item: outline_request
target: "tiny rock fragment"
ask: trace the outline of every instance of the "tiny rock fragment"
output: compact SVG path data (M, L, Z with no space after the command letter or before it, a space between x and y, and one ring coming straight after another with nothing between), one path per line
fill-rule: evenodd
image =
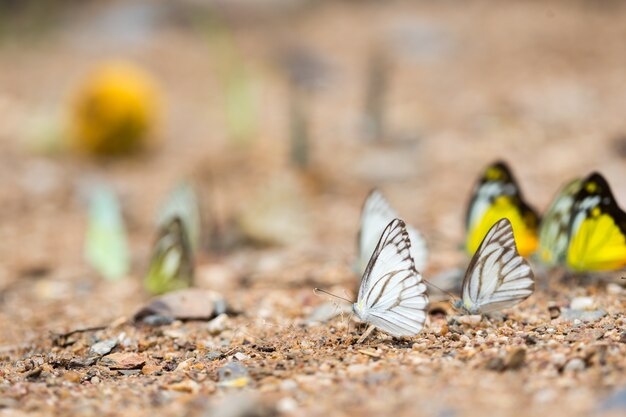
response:
M139 369L128 369L126 370L118 370L119 373L125 376L137 375L137 374L141 373L141 370Z
M68 371L63 375L63 379L69 382L76 383L80 382L81 378L82 378L81 374L75 371Z
M227 329L226 326L228 319L228 314L220 314L210 321L207 326L208 331L212 334L216 335Z
M491 358L485 365L486 369L492 370L494 371L501 372L505 370L506 366L503 358L497 357L493 358Z
M626 331L623 331L620 336L619 341L621 343L626 343Z
M223 296L216 292L197 288L189 288L181 290L170 292L154 299L150 303L139 310L134 316L134 321L141 321L145 318L153 316L166 317L181 320L209 320L221 314L226 313L230 310Z
M353 376L359 376L368 373L370 370L369 366L368 366L364 364L355 364L347 366L347 371L348 375Z
M234 354L234 358L238 360L239 361L249 360L250 358L249 356L241 352L238 352Z
M180 362L174 371L175 372L187 372L189 371L194 360L195 359L191 358L184 361Z
M625 291L624 287L618 284L614 283L609 283L607 286L607 293L614 295L618 295L624 293Z
M297 410L298 406L298 405L297 401L293 398L289 397L285 397L278 401L277 405L276 406L278 411L282 413L291 413Z
M593 298L591 297L577 297L573 299L572 300L570 304L570 308L574 310L587 310L592 308L594 304Z
M297 390L298 386L297 382L292 379L286 379L288 380L281 381L280 384L280 389L286 391L292 391Z
M110 369L115 370L120 370L137 369L142 367L145 363L145 359L142 355L135 353L118 352L103 357L101 361L102 364Z
M369 349L359 349L358 352L367 356L369 356L375 358L381 358L381 354L373 350Z
M25 377L26 379L33 380L37 379L42 373L43 369L41 366L37 366L39 367L36 367L27 372L26 371Z
M251 382L248 370L244 365L238 362L231 362L218 369L218 385L222 387L237 388L241 388L247 386Z
M562 309L561 319L565 321L572 322L579 320L583 322L591 322L599 320L607 314L606 310L598 309L600 310L587 311L571 309Z
M275 352L276 350L276 348L272 346L267 346L257 345L252 346L259 351L268 353Z
M91 346L90 353L93 354L102 356L110 353L113 348L117 345L117 341L114 339L108 339L106 340L100 341Z
M584 361L579 358L575 358L570 360L564 365L563 371L568 372L566 371L573 372L578 372L584 370L586 366Z
M482 320L482 316L480 315L463 315L456 318L456 319L459 323L471 326L475 326L479 324Z
M555 319L559 317L561 314L561 310L559 306L555 305L551 305L548 307L548 311L551 319Z
M212 407L203 414L204 417L276 417L278 414L277 410L273 407L262 403L257 397L249 395L229 395L222 399L219 403Z
M161 371L162 367L157 365L151 364L147 364L143 366L141 370L142 374L146 375L150 375L155 374Z
M505 362L506 369L516 370L523 366L526 358L526 349L518 347L510 351L507 356Z
M183 381L170 384L163 387L168 390L180 392L192 393L196 393L200 390L200 385L196 382L190 379L188 379Z

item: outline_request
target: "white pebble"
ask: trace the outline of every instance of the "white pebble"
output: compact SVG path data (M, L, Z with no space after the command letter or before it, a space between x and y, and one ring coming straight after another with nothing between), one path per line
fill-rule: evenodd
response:
M572 300L570 304L570 308L576 310L587 310L592 308L594 303L593 298L591 297L577 297L573 299Z

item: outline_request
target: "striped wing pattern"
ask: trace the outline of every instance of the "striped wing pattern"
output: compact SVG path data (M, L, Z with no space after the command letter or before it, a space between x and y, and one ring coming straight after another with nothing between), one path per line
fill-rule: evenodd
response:
M528 262L518 253L511 224L507 218L498 221L488 232L471 261L464 278L462 288L462 300L464 308L472 314L487 313L513 306L530 296L534 291L534 275Z
M378 190L373 190L367 197L363 206L361 218L361 224L358 241L359 254L356 268L359 273L363 273L375 249L381 235L386 226L394 219L399 217L385 198ZM425 268L427 259L427 251L425 239L418 231L409 225L405 225L406 229L409 234L411 245L410 251L414 261L416 269L421 271Z
M428 305L428 298L426 294L426 287L419 272L415 268L410 252L411 242L404 221L395 218L385 228L364 273L357 302L353 305L353 309L359 318L396 337L407 336L413 336L419 333L423 327L426 319L426 309Z
M575 197L581 186L582 182L580 179L576 179L564 186L552 203L542 220L539 234L540 248L539 254L543 263L549 266L557 265L564 262L567 250L568 242L568 230Z

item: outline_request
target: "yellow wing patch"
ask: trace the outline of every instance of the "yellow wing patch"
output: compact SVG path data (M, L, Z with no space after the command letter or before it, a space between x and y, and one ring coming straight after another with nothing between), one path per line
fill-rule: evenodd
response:
M626 239L620 228L616 224L613 218L608 214L599 214L599 208L595 207L591 212L589 217L583 220L570 241L567 256L568 267L576 271L592 271L615 270L626 266Z
M578 272L608 271L620 269L626 266L626 214L617 204L606 180L599 173L592 173L583 183L581 191L577 194L572 211L568 235L569 240L566 259L568 268Z
M492 203L474 227L469 227L466 248L468 253L472 254L476 252L484 237L493 225L503 218L508 218L512 226L519 253L524 257L528 256L534 252L538 245L538 237L536 227L533 227L534 219L528 219L528 215L524 216L521 214L520 209L509 196L500 196Z

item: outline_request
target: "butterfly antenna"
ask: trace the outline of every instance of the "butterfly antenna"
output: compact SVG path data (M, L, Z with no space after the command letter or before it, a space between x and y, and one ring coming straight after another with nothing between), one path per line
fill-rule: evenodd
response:
M425 279L422 280L428 285L438 290L447 295L453 300L458 299L458 297L450 292L441 288L436 285Z
M325 290L318 288L316 288L312 291L317 295L320 293L328 295L345 301L351 304L352 304L355 302L347 298L333 294Z

